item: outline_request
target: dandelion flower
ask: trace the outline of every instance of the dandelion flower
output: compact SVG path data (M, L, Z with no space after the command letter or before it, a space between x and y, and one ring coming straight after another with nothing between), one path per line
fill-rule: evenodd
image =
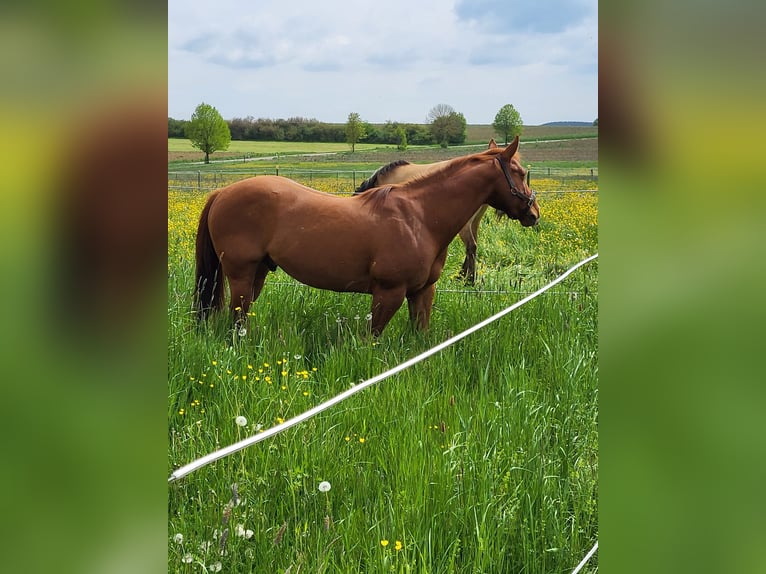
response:
M318 488L320 492L327 492L331 489L331 485L328 481L323 481L319 484Z
M182 544L184 539L184 538L183 534L179 533L176 533L173 538L174 542L178 544Z
M364 444L366 440L364 437L361 437L358 439L360 443Z
M395 547L394 547L396 551L400 551L403 547L402 542L398 540L396 540L395 543Z
M389 542L387 539L382 539L380 542L381 546L385 547L388 546Z
M247 421L246 417L240 415L235 418L235 423L239 426L243 427L247 425Z

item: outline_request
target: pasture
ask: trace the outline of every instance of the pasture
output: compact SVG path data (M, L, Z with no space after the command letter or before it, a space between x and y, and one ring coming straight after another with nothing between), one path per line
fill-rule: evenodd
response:
M597 323L598 261L588 264L552 290L448 349L298 426L189 475L169 486L168 572L302 572L535 573L570 572L598 538ZM319 291L299 284L280 271L270 274L260 298L252 308L247 335L232 333L224 316L197 327L193 315L194 235L204 193L169 190L168 332L168 473L196 458L297 415L360 382L402 362L503 309L597 250L597 193L547 193L546 187L583 189L578 184L533 182L543 216L537 229L524 229L516 222L496 220L490 209L479 231L477 285L468 288L456 278L464 253L461 241L452 241L445 271L437 285L430 330L420 334L411 329L403 306L377 341L365 335L370 296ZM315 188L337 193L339 180L312 180ZM593 557L584 571L595 572L599 561ZM342 191L353 189L351 182L342 182Z
M395 159L405 159L418 163L438 161L482 150L490 138L494 137L502 144L491 126L472 125L467 128L466 145L443 149L438 146L408 146L407 151L400 151L393 145L358 143L355 153L351 153L348 144L341 143L232 141L227 151L217 152L211 155L211 165L201 165L204 154L192 147L188 139L168 138L168 161L179 166L195 163L195 169L220 169L230 165L237 166L238 162L218 163L222 160L257 160L258 164L268 168L274 165L292 165L297 162L309 162L314 165L318 164L329 169L363 163L371 170ZM521 149L524 159L535 166L598 167L598 127L525 126L521 138ZM281 156L270 162L262 158L277 155ZM296 157L306 153L306 158Z

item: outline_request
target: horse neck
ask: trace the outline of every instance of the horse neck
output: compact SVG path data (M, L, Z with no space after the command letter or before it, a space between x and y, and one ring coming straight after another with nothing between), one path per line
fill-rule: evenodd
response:
M474 165L447 166L437 174L410 183L408 194L416 197L423 207L425 225L435 233L445 236L447 242L451 241L476 212L481 205L485 204L491 192L493 176L487 163Z

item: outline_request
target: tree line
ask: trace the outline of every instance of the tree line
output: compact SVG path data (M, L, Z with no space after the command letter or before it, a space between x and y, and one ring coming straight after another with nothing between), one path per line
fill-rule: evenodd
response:
M463 114L446 104L435 105L426 116L427 125L401 123L388 121L383 126L375 126L362 120L358 113L350 112L346 124L331 124L312 119L298 117L277 120L250 117L224 120L216 109L208 104L202 103L196 109L189 121L168 117L168 137L187 137L193 145L205 153L205 162L209 163L209 154L217 151L226 150L231 140L309 142L344 142L349 144L353 153L357 143L394 144L402 151L410 144L417 145L439 144L443 147L465 143L467 123ZM497 134L503 136L507 145L510 138L520 134L523 125L520 115L511 104L506 104L497 113L493 126Z
M346 133L347 125L323 122L313 119L298 117L283 119L254 118L250 116L245 118L236 118L229 120L224 120L228 126L233 141L270 141L343 143L347 141ZM365 136L362 141L368 143L400 145L402 131L410 145L430 145L436 143L429 127L425 125L389 121L382 125L375 125L362 121ZM168 117L168 138L185 138L189 120L180 120ZM462 143L466 140L464 133L462 140L453 143Z

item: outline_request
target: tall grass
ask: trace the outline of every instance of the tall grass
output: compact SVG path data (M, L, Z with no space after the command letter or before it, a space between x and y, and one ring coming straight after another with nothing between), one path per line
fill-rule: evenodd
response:
M570 572L597 539L597 265L593 262L550 291L461 342L294 428L199 470L169 486L169 572L225 571L230 572L407 572L430 573ZM280 271L270 275L243 338L232 333L224 317L197 326L191 312L193 227L202 202L199 196L170 194L168 473L184 463L285 420L427 349L509 305L596 249L595 196L566 195L541 201L544 220L536 231L487 216L480 235L478 285L469 289L454 277L464 257L462 244L454 241L438 288L429 332L413 332L402 308L377 341L365 335L370 296L326 292L299 285ZM328 492L317 490L322 480L332 484ZM235 423L238 415L248 419L244 427Z

